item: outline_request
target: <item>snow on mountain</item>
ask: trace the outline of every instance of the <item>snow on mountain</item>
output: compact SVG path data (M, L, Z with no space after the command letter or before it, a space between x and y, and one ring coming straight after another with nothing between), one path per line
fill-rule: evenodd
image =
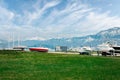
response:
M120 44L120 27L116 27L106 30L104 30L96 34L92 35L91 35L80 37L67 38L53 39L46 40L43 38L35 37L25 41L21 41L21 45L27 46L30 47L40 47L40 46L49 48L54 49L56 45L57 46L62 46L75 47L90 46L94 46L94 47L107 41L112 42L110 43L114 43L114 42L118 44L119 46ZM17 45L17 42L16 43Z
M67 39L66 41L71 42L72 40L71 39Z
M95 40L91 37L89 37L84 41L86 42L90 42Z
M111 36L120 35L120 27L115 27L113 28L99 32L97 35L106 36Z
M40 41L37 40L38 42L34 44L32 44L30 45L33 46L40 46L40 45L44 47L53 48L55 48L55 46L59 46L57 45L62 46L74 47L89 46L96 46L104 42L108 41L113 42L117 42L120 46L119 42L120 44L120 27L116 27L114 28L113 28L106 30L100 32L94 35L90 35L81 37L65 38L56 39L52 39ZM30 41L28 42L30 43ZM33 41L31 42L33 43ZM36 42L35 40L34 42Z

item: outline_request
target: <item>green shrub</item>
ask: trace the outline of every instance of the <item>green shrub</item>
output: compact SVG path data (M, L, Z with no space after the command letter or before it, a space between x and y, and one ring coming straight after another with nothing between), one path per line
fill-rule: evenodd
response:
M0 54L19 54L21 52L14 50L0 50Z

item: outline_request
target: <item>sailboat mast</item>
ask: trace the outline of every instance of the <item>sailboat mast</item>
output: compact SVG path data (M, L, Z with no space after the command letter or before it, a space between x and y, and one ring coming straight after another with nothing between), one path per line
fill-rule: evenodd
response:
M14 33L12 33L12 38L13 48L14 46Z
M19 38L19 34L18 37L18 47L20 45L19 40L20 42Z

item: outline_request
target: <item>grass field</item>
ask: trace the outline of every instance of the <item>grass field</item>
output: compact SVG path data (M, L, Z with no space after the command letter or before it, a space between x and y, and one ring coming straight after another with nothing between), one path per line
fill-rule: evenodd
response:
M32 52L25 52L7 51L0 51L0 80L120 80L120 57L104 57L100 56L100 57L91 56L87 56L83 55L84 56L79 55L69 54L70 55L64 54L56 54Z

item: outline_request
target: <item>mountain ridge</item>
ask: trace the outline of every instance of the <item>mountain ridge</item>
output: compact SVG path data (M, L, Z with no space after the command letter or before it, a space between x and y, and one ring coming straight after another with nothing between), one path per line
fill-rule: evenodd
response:
M108 41L114 44L115 43L117 42L119 46L120 44L120 27L113 27L115 28L106 29L108 30L103 30L93 35L89 35L80 37L64 38L56 39L55 38L47 40L31 40L21 41L21 44L19 45L22 45L30 47L45 47L53 49L57 46L61 46L74 47L78 47L87 46L96 47L98 45ZM16 47L18 44L17 40L15 43L14 41ZM11 44L12 46L12 41Z
M113 27L115 28L111 28L106 30L101 31L98 33L93 35L89 35L80 37L64 38L56 39L52 38L54 39L44 40L46 41L40 41L32 46L36 46L35 47L41 46L45 47L52 48L52 49L56 47L54 46L63 46L74 47L89 46L93 46L91 47L95 46L94 47L98 45L104 43L102 42L107 42L108 41L114 44L115 41L118 43L120 43L119 36L120 38L120 27ZM117 44L119 45L120 45L120 44Z

